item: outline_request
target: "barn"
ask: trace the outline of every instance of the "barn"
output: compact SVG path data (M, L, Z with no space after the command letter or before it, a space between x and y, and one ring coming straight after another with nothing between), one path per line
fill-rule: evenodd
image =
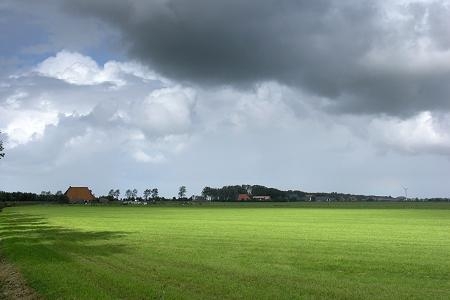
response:
M253 196L253 200L262 201L271 201L271 196Z
M238 201L247 201L251 200L251 197L247 194L238 194L237 202Z
M69 202L74 203L84 202L84 203L88 202L92 202L95 198L95 196L93 195L91 190L87 187L74 187L70 186L64 194L69 200Z

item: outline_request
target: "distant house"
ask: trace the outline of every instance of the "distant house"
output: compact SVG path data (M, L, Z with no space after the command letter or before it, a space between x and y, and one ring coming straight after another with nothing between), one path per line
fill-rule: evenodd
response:
M70 186L66 192L63 194L70 200L68 201L72 203L83 202L90 202L94 200L95 196L93 195L91 190L87 187L74 187Z
M328 196L326 195L324 196L315 196L314 200L318 202L329 202L333 200Z
M271 196L253 196L253 200L262 201L269 201L271 200Z
M236 200L241 201L247 201L251 200L251 197L247 194L239 194L238 197L238 199Z
M208 198L201 196L197 196L193 195L190 199L192 200L190 201L197 202L204 202L211 201L206 199Z

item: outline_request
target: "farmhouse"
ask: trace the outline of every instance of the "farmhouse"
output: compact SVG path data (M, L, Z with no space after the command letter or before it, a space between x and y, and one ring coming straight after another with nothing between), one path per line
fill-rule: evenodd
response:
M236 200L241 201L247 201L251 200L250 196L247 194L239 194L238 197L238 199Z
M262 201L269 201L271 200L271 196L253 196L253 200Z
M87 187L74 187L70 186L66 192L63 194L70 200L68 201L72 203L81 202L90 202L94 200L95 198L91 190Z

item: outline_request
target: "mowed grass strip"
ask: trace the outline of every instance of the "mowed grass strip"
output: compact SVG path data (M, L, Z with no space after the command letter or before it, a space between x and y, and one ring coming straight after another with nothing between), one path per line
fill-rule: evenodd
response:
M0 215L0 249L21 271L32 287L46 298L135 299L151 298L160 299L224 299L255 299L329 298L338 299L450 299L450 204L403 207L385 205L374 208L354 207L345 205L332 208L288 205L279 207L247 205L195 207L100 207L78 206L34 206L7 208Z

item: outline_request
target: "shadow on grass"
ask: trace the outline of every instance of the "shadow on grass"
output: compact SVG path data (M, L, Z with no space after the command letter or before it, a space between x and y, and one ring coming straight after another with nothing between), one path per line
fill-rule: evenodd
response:
M2 212L0 215L0 245L7 255L19 260L31 260L35 262L42 262L49 261L53 262L64 261L71 261L71 257L75 256L98 257L127 252L127 247L125 243L121 243L121 238L125 237L126 233L117 231L84 231L56 226L50 225L45 218L17 213L8 213Z

